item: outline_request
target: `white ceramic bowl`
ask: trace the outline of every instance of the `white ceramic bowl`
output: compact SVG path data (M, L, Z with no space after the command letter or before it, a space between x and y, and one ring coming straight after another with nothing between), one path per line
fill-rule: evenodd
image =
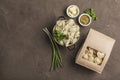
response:
M88 14L84 13L82 14L78 17L78 21L81 26L89 26L91 24L92 20L91 16ZM86 24L81 23L80 18L83 16L85 16L83 15L88 16L89 20L89 22L90 23Z
M67 15L71 18L74 18L78 16L80 12L79 7L76 5L71 5L67 7L66 11ZM71 9L72 7L76 8L77 12L76 15L71 15L69 11L70 7Z

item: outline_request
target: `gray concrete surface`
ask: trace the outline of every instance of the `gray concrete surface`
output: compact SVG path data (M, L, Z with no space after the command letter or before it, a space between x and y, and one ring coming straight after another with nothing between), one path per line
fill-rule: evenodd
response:
M0 0L0 80L120 80L120 67L119 69L120 63L120 10L120 0ZM42 28L47 27L51 30L56 20L59 16L63 15L67 17L65 14L65 8L71 4L75 4L79 6L81 13L87 8L93 8L98 16L98 20L94 22L88 27L85 28L81 27L81 37L74 50L70 51L64 47L60 47L60 49L63 60L64 67L53 72L49 72L52 51L51 50L51 45L46 35L42 32ZM92 28L101 32L117 40L111 54L110 58L102 74L97 73L87 69L74 63L75 57L78 50L82 45L87 35L89 28Z

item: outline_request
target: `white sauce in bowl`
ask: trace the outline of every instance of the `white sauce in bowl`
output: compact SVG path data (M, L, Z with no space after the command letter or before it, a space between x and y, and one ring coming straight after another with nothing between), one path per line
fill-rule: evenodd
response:
M69 17L74 18L78 16L80 12L78 6L74 5L70 5L67 9L67 11L66 12Z

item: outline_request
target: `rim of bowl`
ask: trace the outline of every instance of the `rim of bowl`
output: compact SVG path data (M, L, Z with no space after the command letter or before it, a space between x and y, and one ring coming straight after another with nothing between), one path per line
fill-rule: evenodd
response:
M78 16L80 12L79 7L76 5L69 5L67 8L66 12L67 14L70 18L74 18ZM72 16L68 13L68 9L73 6L74 6L77 8L78 12L76 16Z
M65 46L66 48L66 46L59 43L54 36L54 34L55 26L54 26L52 31L53 37L56 43L62 46ZM74 44L71 44L68 46L67 47L73 46L75 44L79 41L80 37L80 35L78 39ZM80 25L79 27L79 32L80 30ZM81 32L80 33L81 35Z
M85 26L89 26L91 24L92 20L91 16L90 15L86 13L82 13L78 18L78 21L80 25ZM84 24L80 22L81 15L82 17L84 15L88 16L90 20L88 24Z

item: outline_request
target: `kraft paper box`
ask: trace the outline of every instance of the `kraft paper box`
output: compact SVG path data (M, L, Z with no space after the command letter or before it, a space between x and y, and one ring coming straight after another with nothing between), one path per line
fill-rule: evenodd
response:
M90 30L86 39L81 50L79 50L77 55L76 58L75 63L76 63L87 68L97 72L99 73L103 73L102 72L110 56L113 46L115 42L115 40L97 31L93 29L90 29ZM96 59L100 59L98 58L94 58L93 56L92 60L93 58L93 62L92 62L83 58L83 55L87 54L85 52L88 47L89 47L97 51L99 51L103 53L104 53L104 58L102 59L98 60ZM95 63L94 64L95 60L97 60L99 63L100 61L101 60L102 60L102 63L99 65ZM85 55L85 58L88 58L89 56L86 57Z

